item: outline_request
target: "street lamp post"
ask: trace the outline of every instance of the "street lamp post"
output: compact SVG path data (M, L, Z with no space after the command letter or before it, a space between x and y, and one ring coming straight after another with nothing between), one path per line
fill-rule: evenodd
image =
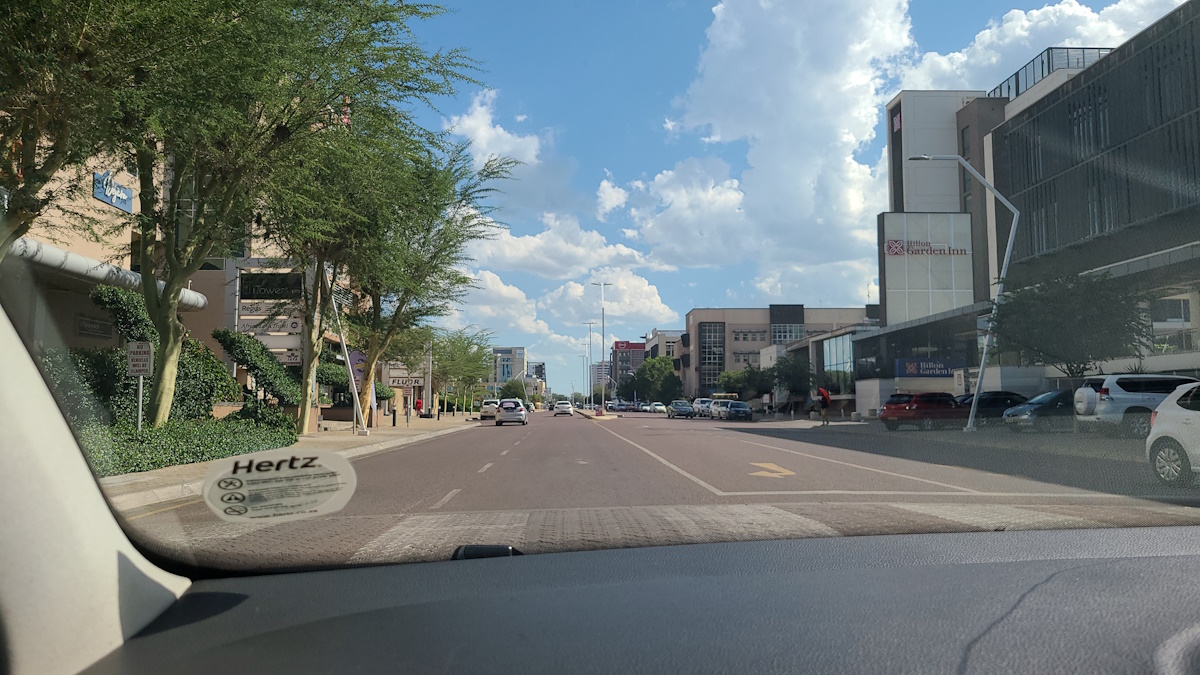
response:
M593 319L593 321L586 322L582 325L587 325L589 330L587 359L588 365L588 376L586 381L588 386L588 392L587 392L589 403L593 403L592 398L593 397L592 390L594 386L591 376L591 364L593 363L592 342L592 328L596 323Z
M606 335L605 318L604 295L604 287L614 285L610 282L591 282L591 284L600 287L601 297L602 320L601 322L602 328L601 346L602 364L601 372L605 372L605 347ZM600 412L602 415L606 402L606 381L601 379L601 394Z
M1019 210L962 157L958 155L921 155L908 158L915 161L956 161L978 181L999 201L1012 212L1013 218L1004 258L997 283L997 294L989 317L987 335L985 339L980 368L975 387L970 414L964 431L972 432L976 430L975 422L984 374L987 366L990 348L994 338L994 325L999 302L1002 295L1013 248L1020 214Z

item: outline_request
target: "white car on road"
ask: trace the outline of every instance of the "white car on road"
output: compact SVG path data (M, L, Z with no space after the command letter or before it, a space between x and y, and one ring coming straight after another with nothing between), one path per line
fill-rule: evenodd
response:
M1152 424L1150 433L1146 440L1147 458L1157 478L1166 485L1185 486L1193 481L1193 472L1200 470L1200 386L1194 383L1181 386L1168 396L1151 415Z
M691 402L697 416L702 417L706 417L710 416L710 407L713 400L709 398L698 398Z
M523 425L528 424L528 413L522 401L515 399L505 399L500 401L497 411L495 425L500 426L506 423L519 423Z
M554 416L557 416L561 414L573 415L573 410L571 402L563 400L565 401L558 401L554 407Z
M482 401L480 412L480 419L495 419L500 400L492 399Z
M664 404L660 402L653 402L650 406L650 411L654 413L659 413L666 414L666 408Z
M1198 382L1195 378L1171 375L1124 374L1086 377L1082 386L1075 391L1074 402L1076 418L1081 426L1097 426L1120 430L1126 435L1138 438L1146 438L1151 430L1150 418L1152 413L1164 399L1181 385Z

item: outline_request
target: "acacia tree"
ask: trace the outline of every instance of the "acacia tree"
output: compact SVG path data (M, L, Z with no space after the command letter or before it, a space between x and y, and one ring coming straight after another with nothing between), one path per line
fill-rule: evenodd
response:
M343 277L348 260L372 238L385 234L373 225L391 204L391 191L403 176L404 159L419 142L406 132L407 122L391 106L356 106L353 125L338 125L313 136L297 152L297 161L274 171L264 190L260 218L261 236L278 250L282 258L306 274L298 307L304 319L302 372L302 400L312 403L323 337L331 316L331 298L334 286ZM297 423L301 433L308 428L312 412L311 405L302 405Z
M156 18L158 14L144 3L123 0L82 8L76 3L59 0L25 0L4 3L0 13L0 262L15 241L27 233L39 216L78 184L73 180L53 180L60 171L74 167L82 170L84 162L110 148L116 107L115 93L125 83L136 65L195 45L189 35L181 35Z
M177 313L179 297L188 280L210 257L242 253L249 223L274 168L297 161L298 148L310 137L349 122L349 106L356 101L393 101L395 105L450 92L469 65L457 51L428 55L407 31L407 23L441 13L441 8L379 0L345 3L338 0L205 0L171 4L172 20L191 29L203 46L134 70L130 92L122 101L122 143L138 172L141 211L136 220L139 237L136 252L143 274L143 296L160 335L149 417L156 426L165 422L170 409L183 327Z
M492 237L500 226L487 216L494 210L485 200L494 190L493 181L508 176L515 161L492 156L477 170L465 144L457 144L440 154L430 151L411 160L406 181L394 187L399 201L375 223L385 235L366 243L356 251L346 270L358 288L362 301L350 316L366 346L365 375L359 400L365 417L376 366L397 336L431 318L447 315L474 285L474 279L463 270L470 260L467 251L469 243Z
M812 372L807 354L794 355L788 354L778 358L773 366L769 370L774 385L789 392L789 399L795 395L807 396L812 384Z
M1064 274L1009 292L997 304L994 330L1000 350L1015 353L1027 362L1054 367L1072 380L1078 380L1099 363L1110 359L1137 356L1152 339L1152 326L1146 305L1148 299L1144 293L1122 281L1099 275Z

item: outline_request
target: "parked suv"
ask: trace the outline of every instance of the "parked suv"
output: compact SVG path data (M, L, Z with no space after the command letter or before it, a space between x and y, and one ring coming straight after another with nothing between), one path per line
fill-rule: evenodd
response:
M490 399L488 400L483 400L480 409L480 419L495 419L498 406L499 406L499 400L495 399Z
M711 402L708 409L709 411L708 416L715 420L725 418L724 414L731 401L726 399L718 399Z
M1151 414L1178 386L1199 381L1194 378L1169 375L1118 374L1088 377L1074 393L1074 406L1076 417L1082 427L1096 426L1120 431L1126 435L1144 439L1149 435L1151 428Z
M887 430L893 431L905 424L914 425L923 430L931 430L937 427L946 425L952 421L956 423L962 419L961 408L955 401L955 397L951 393L937 392L923 392L914 394L900 393L892 395L880 410L879 417Z
M709 398L696 398L692 405L698 417L710 417L710 406L713 400Z
M1151 415L1152 427L1146 442L1147 459L1157 478L1166 485L1185 487L1193 481L1195 471L1200 469L1200 386L1193 384L1182 386L1168 396Z

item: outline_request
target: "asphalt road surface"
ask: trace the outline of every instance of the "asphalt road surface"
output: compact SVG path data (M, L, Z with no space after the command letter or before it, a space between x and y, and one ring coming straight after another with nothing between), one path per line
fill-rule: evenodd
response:
M282 568L444 559L460 544L510 544L528 553L769 538L1021 529L1200 524L1200 491L1160 487L1149 471L1140 441L1074 433L1014 434L998 428L967 434L959 430L887 432L876 422L815 427L807 423L740 423L636 414L598 421L539 413L526 426L490 424L356 460L358 487L350 503L337 514L283 524L231 524L218 521L201 502L134 516L128 524L146 546L188 562L233 569Z

